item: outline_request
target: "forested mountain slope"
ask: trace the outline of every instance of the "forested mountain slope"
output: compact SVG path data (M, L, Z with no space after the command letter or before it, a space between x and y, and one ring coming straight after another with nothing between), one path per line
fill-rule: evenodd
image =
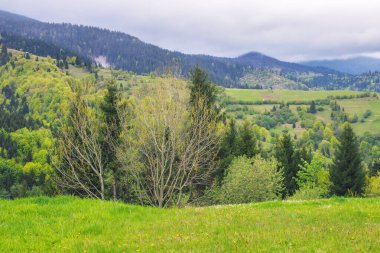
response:
M251 87L258 84L242 82L242 78L260 70L260 72L281 74L286 79L312 86L319 86L323 88L325 83L332 82L331 88L338 88L339 84L330 80L343 76L339 73L326 68L305 66L293 63L284 62L255 52L250 53L234 58L226 58L203 55L189 55L178 52L169 51L143 42L137 38L121 32L117 32L99 28L79 25L65 24L50 24L6 12L0 11L0 30L3 40L7 42L9 47L30 50L35 49L31 53L47 55L45 50L29 46L39 41L63 49L67 52L72 52L85 59L91 59L111 68L128 70L140 74L153 72L164 73L169 71L178 76L187 77L190 69L197 64L208 72L211 80L221 85L229 87ZM317 76L318 83L313 82ZM26 41L20 44L22 40Z

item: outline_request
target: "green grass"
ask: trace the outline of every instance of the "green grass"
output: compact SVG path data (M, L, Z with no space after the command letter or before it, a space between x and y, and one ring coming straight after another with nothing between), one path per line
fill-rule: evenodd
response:
M380 199L347 199L339 198L300 202L270 202L244 205L208 207L204 208L162 209L134 206L118 203L87 200L70 197L22 199L13 201L0 200L0 252L260 252L264 251L277 252L375 252L380 250Z
M347 90L331 91L323 91L325 90L317 91L313 91L291 90L270 90L240 89L226 89L226 94L234 100L245 101L261 101L265 100L284 101L284 102L291 101L309 101L313 100L324 99L330 96L356 95L362 93L360 92Z
M341 100L337 103L342 106L348 114L352 116L355 114L359 116L359 119L362 119L364 114L366 110L371 110L372 114L369 118L365 119L365 122L360 122L353 125L354 131L360 135L366 132L379 133L380 129L380 100L373 98L364 98L360 99Z

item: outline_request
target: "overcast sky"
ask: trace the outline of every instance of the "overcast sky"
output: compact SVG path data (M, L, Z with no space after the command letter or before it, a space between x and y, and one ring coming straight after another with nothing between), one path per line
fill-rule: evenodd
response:
M16 0L0 0L0 9L20 14L43 21L56 22L66 22L97 26L125 32L142 40L161 47L186 53L206 54L233 57L251 51L257 51L284 60L295 61L330 58L341 58L360 55L364 55L380 57L380 1L376 0L150 0Z

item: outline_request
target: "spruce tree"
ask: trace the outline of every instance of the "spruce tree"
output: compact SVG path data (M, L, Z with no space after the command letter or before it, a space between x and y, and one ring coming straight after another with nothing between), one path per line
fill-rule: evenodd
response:
M8 62L9 58L8 51L7 53L7 48L5 44L1 44L0 47L1 47L0 52L0 66L4 65Z
M365 175L360 155L359 150L357 139L355 135L351 126L347 122L343 127L343 131L339 139L340 143L337 148L333 162L333 165L330 171L330 177L333 184L331 188L331 193L340 196L348 195L349 194L360 195L363 193L365 181Z
M294 154L295 156L294 146L293 142L289 133L286 130L279 139L275 148L275 157L279 163L279 169L283 169L284 183L284 190L283 197L293 195L297 188L297 184L295 179L297 174L299 170L298 163L296 166L294 163Z
M241 127L239 132L238 147L238 155L242 156L243 155L244 155L250 158L256 155L258 152L257 142L256 137L253 131L252 126L250 122L246 120Z
M310 106L309 111L310 113L315 114L317 112L316 107L316 105L314 101L312 101Z
M209 81L208 78L207 73L201 69L197 64L191 72L190 98L190 104L195 112L204 109L208 109L212 111L216 110L215 103L216 105L217 91L217 86ZM203 103L199 103L204 99ZM202 108L198 107L202 106Z
M104 98L103 102L100 107L103 113L104 126L103 131L103 139L102 146L104 158L106 162L106 168L112 175L112 195L114 200L118 199L117 198L117 193L118 177L120 176L117 171L118 167L116 161L116 155L115 144L116 146L119 139L120 131L121 131L120 120L117 109L118 105L119 97L115 81L111 81L107 87L107 92Z
M216 176L217 182L221 183L224 177L225 173L226 170L231 163L236 153L238 137L238 133L236 125L236 121L233 117L228 123L228 127L225 134L220 146L220 148L218 154L219 165L216 171Z

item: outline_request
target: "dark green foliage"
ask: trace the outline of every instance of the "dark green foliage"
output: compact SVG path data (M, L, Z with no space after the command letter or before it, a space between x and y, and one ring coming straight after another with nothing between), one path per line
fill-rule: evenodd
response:
M259 153L256 137L254 132L252 128L252 124L248 121L244 121L242 125L239 130L239 136L237 144L237 151L236 155L239 156L243 156L243 155L249 158L253 157L257 154Z
M330 177L333 184L331 190L332 194L342 196L351 194L356 195L362 195L365 182L365 174L361 162L357 140L352 128L348 123L343 126L343 131L339 139L340 143L336 151L332 167L330 171Z
M5 96L3 101L0 100L0 126L7 131L10 132L26 127L28 128L35 129L41 126L41 122L34 120L28 116L29 108L25 97L20 98L20 97L15 91L15 87L11 85L11 86L6 85L2 88L1 93Z
M190 104L195 110L199 110L198 106L201 106L199 103L201 99L206 100L201 104L207 108L203 109L216 110L215 106L217 95L218 90L216 85L212 83L208 80L207 73L203 70L202 70L197 64L191 72L190 98Z
M7 198L12 199L22 197L30 196L51 195L55 192L54 187L53 188L51 180L46 180L46 174L43 172L37 172L33 169L30 171L23 171L20 166L12 160L8 160L0 159L0 198Z
M371 116L372 115L372 111L370 110L366 110L364 114L363 115L364 120L365 119Z
M316 105L314 101L312 101L309 108L309 113L315 114L316 113L317 113Z
M239 136L238 137L238 132L236 124L236 120L232 118L228 123L228 127L220 146L220 151L219 149L218 155L219 165L216 172L215 172L218 183L221 183L225 175L225 171L232 161L236 154L237 150L237 144Z
M217 177L219 181L225 176L225 170L230 164L233 158L240 156L244 156L248 158L252 158L261 152L258 145L258 141L252 125L249 121L245 121L239 126L235 125L237 124L233 118L229 122L227 131L222 141L220 149L218 155L220 162L219 168L217 172Z
M107 92L104 98L103 102L100 107L103 113L104 126L103 127L102 153L106 162L105 166L108 172L112 173L112 195L115 200L119 198L121 193L118 194L117 188L123 187L118 183L121 176L119 169L117 168L121 167L117 164L116 152L115 148L119 139L119 136L121 131L120 120L118 112L118 103L120 99L119 93L117 89L117 85L113 79L107 86Z
M380 159L376 159L376 160L372 162L370 169L370 176L377 176L380 172Z
M93 62L89 58L81 56L75 53L70 50L64 50L60 47L44 41L38 38L30 38L14 34L13 32L1 32L2 41L10 48L21 50L26 52L25 57L26 59L30 59L29 53L35 54L41 56L50 56L56 58L56 65L61 68L68 68L68 63L65 59L68 57L76 56L75 66L83 66L90 69ZM38 61L38 58L35 59Z
M301 154L295 152L294 144L290 135L288 132L284 132L278 140L274 151L275 153L274 155L277 160L279 164L279 169L282 169L284 178L284 190L283 197L290 196L294 194L298 187L296 180L296 176L299 170L299 165L301 162Z
M260 114L256 117L255 122L258 125L265 128L270 129L276 127L277 125L284 124L294 124L298 121L298 117L290 110L289 106L283 105L283 104L278 108L274 107L271 111Z
M0 44L0 66L4 65L8 62L9 58L8 51L7 53L7 48L5 44Z

